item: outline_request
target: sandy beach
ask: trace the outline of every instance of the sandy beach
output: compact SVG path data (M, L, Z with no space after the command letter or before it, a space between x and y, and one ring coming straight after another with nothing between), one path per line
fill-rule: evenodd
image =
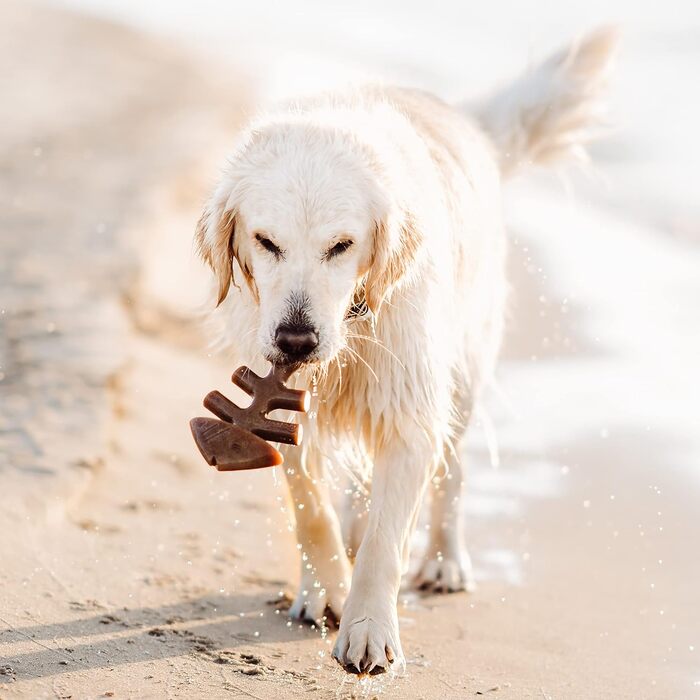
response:
M239 126L263 97L278 96L284 70L261 82L245 45L227 52L220 39L183 42L175 29L156 33L145 14L128 25L122 17L91 17L78 9L5 0L0 9L0 89L5 107L0 134L0 698L368 698L442 700L489 698L677 700L700 697L700 422L695 402L700 386L700 210L692 177L698 142L683 137L700 116L700 105L686 99L673 129L659 126L667 111L644 115L644 85L652 80L668 104L699 67L698 22L657 25L642 12L621 65L613 106L627 126L592 148L597 175L535 176L509 185L505 202L511 238L512 313L497 384L468 440L468 541L478 583L476 591L440 597L418 595L407 583L400 597L400 625L407 665L404 675L359 679L345 674L330 657L334 634L287 621L284 596L296 585L297 555L282 478L273 471L219 475L202 462L187 427L207 390L228 388L231 364L211 352L195 318L204 275L193 255L191 238L203 199ZM455 97L457 68L437 80L438 66L426 58L423 72L405 62L388 72ZM480 88L512 70L515 47L501 51L488 81L467 65L463 74ZM330 68L343 65L351 78L363 67L330 52L324 38ZM480 27L494 28L482 17L471 28L475 52L486 46ZM498 466L489 451L490 424L498 437ZM554 21L549 34L566 39L568 28ZM423 523L416 534L416 554L426 542ZM408 29L398 27L391 41L403 44Z

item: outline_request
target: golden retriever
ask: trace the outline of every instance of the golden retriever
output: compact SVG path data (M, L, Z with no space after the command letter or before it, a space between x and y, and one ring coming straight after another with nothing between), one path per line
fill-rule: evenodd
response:
M506 247L501 210L501 180L523 166L580 153L599 117L600 91L615 41L614 32L600 30L557 54L472 110L451 106L426 93L408 89L372 86L306 99L264 114L245 129L199 222L196 237L199 250L214 272L219 305L215 315L220 340L243 362L305 363L296 377L297 386L315 385L314 407L306 421L304 447L286 449L284 469L293 500L301 559L301 582L290 616L317 622L333 616L341 622L333 655L348 671L378 673L403 662L396 606L400 583L407 566L410 540L426 487L441 466L447 475L433 497L429 546L415 583L425 589L448 592L466 588L470 563L464 547L460 501L462 474L457 447L482 386L490 378L501 340L507 286L503 269ZM343 529L331 500L333 477L341 466L371 488L368 508L358 507L357 489L352 492Z

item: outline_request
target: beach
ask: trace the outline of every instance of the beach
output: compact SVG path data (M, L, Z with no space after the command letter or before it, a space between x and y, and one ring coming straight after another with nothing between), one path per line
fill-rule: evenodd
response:
M242 123L265 99L281 96L294 72L300 90L314 87L303 65L315 65L315 51L330 57L315 82L356 78L383 64L388 76L435 90L450 100L484 89L512 73L521 44L489 41L500 5L475 17L466 32L473 53L493 52L491 71L453 60L460 45L446 28L441 59L417 47L411 63L400 54L414 24L390 24L397 6L378 10L375 31L361 23L365 2L344 25L347 43L332 48L333 33L284 61L288 47L278 33L230 46L206 3L186 42L185 19L155 31L160 2L129 17L113 3L36 5L12 0L0 7L0 83L6 113L0 132L0 698L330 698L659 699L700 697L700 419L695 407L700 379L700 213L693 176L698 145L691 135L700 107L689 95L700 61L697 14L659 24L651 13L639 12L610 91L616 126L592 148L593 171L523 177L507 186L504 203L510 239L511 311L497 381L467 439L467 540L475 567L476 591L445 596L421 596L406 583L399 600L399 622L407 662L404 674L358 679L345 673L330 656L336 633L289 622L284 606L297 581L298 557L282 475L273 470L234 474L216 473L199 456L187 426L209 389L227 391L233 366L211 348L197 316L206 292L206 273L194 254L192 235L204 200ZM556 17L541 38L541 55L568 38L568 25ZM318 31L287 7L290 34ZM423 522L415 535L415 567L427 539ZM369 48L359 60L348 47L360 36ZM374 32L391 26L385 55ZM411 2L405 13L417 23L421 6ZM239 21L235 36L252 35ZM250 27L263 23L251 9Z

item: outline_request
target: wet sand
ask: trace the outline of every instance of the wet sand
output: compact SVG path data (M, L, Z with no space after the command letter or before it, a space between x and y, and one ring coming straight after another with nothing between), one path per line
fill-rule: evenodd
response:
M255 101L254 84L240 72L217 71L173 42L68 13L9 3L1 10L0 59L14 70L0 75L2 94L19 109L0 128L0 485L0 698L126 697L381 698L692 698L700 693L700 560L695 553L700 536L697 420L687 409L698 381L697 358L697 250L646 224L630 223L590 184L574 183L583 194L573 205L559 186L543 181L515 183L506 196L512 235L513 313L498 385L486 405L499 435L500 467L491 468L483 429L476 424L468 443L468 537L479 588L471 594L423 598L405 587L399 614L407 666L405 675L360 681L343 673L330 658L333 635L288 622L279 601L296 583L296 555L283 488L273 471L234 475L211 473L194 449L187 425L208 389L227 386L231 367L208 352L190 319L196 281L185 257L197 209L238 122ZM425 537L418 529L417 554Z

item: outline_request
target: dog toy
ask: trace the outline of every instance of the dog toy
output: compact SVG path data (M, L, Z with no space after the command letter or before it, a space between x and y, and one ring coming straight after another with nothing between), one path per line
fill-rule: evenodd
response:
M198 417L190 420L190 427L196 444L207 463L220 471L234 471L269 467L281 464L283 459L279 451L265 441L270 441L294 445L299 445L302 439L302 425L270 419L265 415L275 409L306 412L310 404L310 395L308 391L286 388L285 383L294 371L298 370L298 365L273 365L266 376L260 377L247 367L240 367L233 373L232 382L253 398L248 408L241 408L217 391L210 392L204 399L204 406L219 418Z

